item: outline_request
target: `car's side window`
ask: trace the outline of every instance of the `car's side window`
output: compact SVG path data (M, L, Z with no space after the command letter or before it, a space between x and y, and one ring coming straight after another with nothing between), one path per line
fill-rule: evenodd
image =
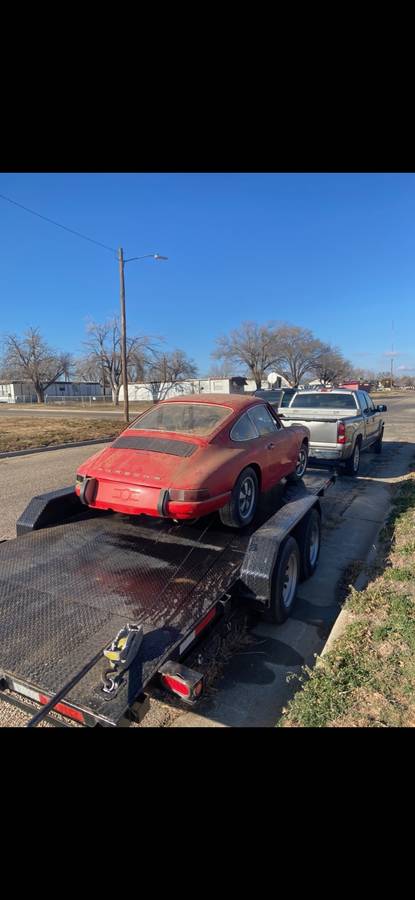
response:
M367 412L367 406L368 406L365 394L361 391L358 391L358 396L360 405L362 412Z
M263 436L278 430L278 426L276 421L270 413L265 405L253 406L249 411L249 416L254 423L260 435Z
M244 413L236 422L230 432L230 436L231 440L240 442L255 439L259 437L259 433L257 429L247 413Z

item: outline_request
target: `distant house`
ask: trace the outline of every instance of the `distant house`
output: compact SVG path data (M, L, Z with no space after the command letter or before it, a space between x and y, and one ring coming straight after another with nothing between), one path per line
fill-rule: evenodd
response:
M65 382L57 381L48 387L45 392L46 403L48 399L68 398L93 397L103 396L103 388L99 383L81 382ZM10 382L2 381L0 384L0 402L17 403L28 403L37 401L36 393L31 382L21 381L14 381Z
M367 382L363 382L356 380L352 380L344 383L339 386L344 389L348 389L353 391L362 390L368 392L372 390L377 386L372 383Z
M154 382L128 383L128 397L130 401L153 401L181 395L205 393L221 393L225 394L236 393L243 393L248 380L240 375L227 378L205 378L174 382ZM119 396L121 402L124 398L124 390L122 385Z

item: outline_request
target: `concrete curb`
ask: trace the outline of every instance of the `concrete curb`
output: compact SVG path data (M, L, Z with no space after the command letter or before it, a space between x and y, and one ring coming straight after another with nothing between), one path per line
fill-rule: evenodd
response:
M28 448L23 450L13 451L7 451L0 453L0 459L4 459L33 454L49 451L75 448L92 445L100 443L110 443L114 438L108 438L94 439L78 442L58 444L34 448Z
M377 557L379 549L379 537L386 524L390 511L388 510L381 525L378 530L364 562L363 568L357 577L353 584L354 589L360 592L364 590L370 581L370 575L367 570L372 566ZM324 647L318 658L317 663L331 650L336 640L342 636L348 625L354 619L352 614L348 609L343 609L337 618Z

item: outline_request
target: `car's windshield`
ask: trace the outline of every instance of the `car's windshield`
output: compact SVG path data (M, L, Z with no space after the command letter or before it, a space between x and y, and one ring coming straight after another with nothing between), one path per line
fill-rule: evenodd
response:
M317 409L356 409L357 405L353 394L331 393L325 393L315 392L307 394L301 392L296 395L290 404L290 408Z
M202 436L210 434L217 428L219 424L232 414L233 410L228 407L212 405L207 403L197 403L176 402L172 403L162 403L144 414L128 427L133 430L151 430L184 434L192 434Z

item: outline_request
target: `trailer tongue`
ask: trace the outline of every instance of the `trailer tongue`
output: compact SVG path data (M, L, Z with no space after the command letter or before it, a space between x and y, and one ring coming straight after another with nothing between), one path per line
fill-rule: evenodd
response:
M287 490L261 520L242 533L224 529L216 515L193 524L175 524L156 519L126 518L119 515L92 515L74 502L72 489L35 499L20 519L19 538L0 546L0 689L5 699L15 702L15 695L23 695L45 706L29 724L36 724L53 709L84 724L115 726L145 698L144 691L154 677L185 700L192 700L201 693L201 677L181 664L187 653L201 635L219 620L242 592L263 608L269 601L270 586L280 544L298 525L335 477L309 476L307 488L302 485Z

